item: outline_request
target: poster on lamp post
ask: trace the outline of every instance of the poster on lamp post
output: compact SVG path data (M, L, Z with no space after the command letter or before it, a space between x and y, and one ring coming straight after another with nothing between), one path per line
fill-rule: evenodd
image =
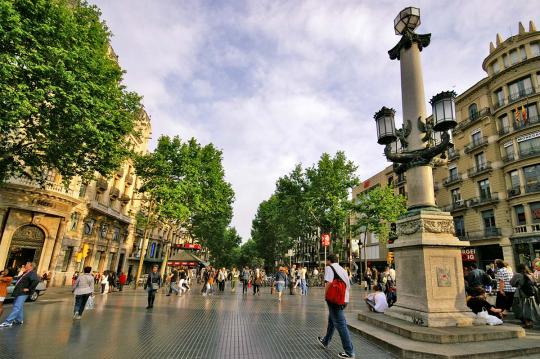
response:
M330 234L326 233L323 233L321 236L321 242L322 246L327 247L330 245Z

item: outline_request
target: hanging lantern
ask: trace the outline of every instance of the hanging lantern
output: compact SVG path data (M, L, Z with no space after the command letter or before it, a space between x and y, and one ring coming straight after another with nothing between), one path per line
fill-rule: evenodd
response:
M432 108L433 119L434 127L433 127L435 131L447 131L453 129L457 124L455 116L455 101L456 93L453 91L446 91L438 94L434 96L430 101Z
M406 32L406 28L413 32L420 24L420 9L413 7L407 7L400 12L394 21L394 27L396 35L402 35Z
M395 134L395 124L394 120L395 110L385 107L381 107L383 108L374 115L376 123L378 139L378 144L386 145L396 141L397 138Z

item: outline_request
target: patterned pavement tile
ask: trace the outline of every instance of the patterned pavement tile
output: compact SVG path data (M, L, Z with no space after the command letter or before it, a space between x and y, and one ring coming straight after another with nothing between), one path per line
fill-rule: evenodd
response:
M167 297L162 293L158 294L154 310L146 311L146 295L142 289L96 296L96 309L85 312L82 321L72 321L72 302L69 298L47 302L45 296L35 303L27 303L25 307L25 325L18 327L0 329L0 358L111 358L170 358L203 359L222 358L247 359L336 358L338 352L343 350L337 330L328 349L324 350L316 343L316 337L325 333L327 313L322 296L322 289L313 288L308 296L284 295L281 304L270 293L269 288L263 288L260 296L244 295L227 290L222 294L206 297L201 296L196 288L192 292L180 297L175 296ZM357 358L374 359L394 358L389 353L353 333L352 337ZM352 297L357 301L346 310L355 311L362 294L357 288ZM11 306L6 306L7 313Z

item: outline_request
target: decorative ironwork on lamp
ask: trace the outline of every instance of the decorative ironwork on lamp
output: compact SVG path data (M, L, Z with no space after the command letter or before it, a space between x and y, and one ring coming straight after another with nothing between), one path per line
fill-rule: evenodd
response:
M433 120L433 129L436 131L447 131L452 129L456 127L457 123L455 116L455 103L456 93L453 91L444 91L432 97L430 101L432 106Z
M378 139L378 143L383 145L387 145L393 142L395 142L397 138L395 128L395 122L394 120L395 110L387 107L382 107L374 116L376 123Z

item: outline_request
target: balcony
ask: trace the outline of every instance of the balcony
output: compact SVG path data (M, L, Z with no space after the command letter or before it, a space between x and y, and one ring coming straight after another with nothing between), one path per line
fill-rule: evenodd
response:
M516 187L516 188L509 189L507 192L508 194L508 198L516 197L517 196L521 195L521 191L520 187Z
M502 236L501 231L501 229L496 227L491 227L487 228L483 229L485 230L477 231L467 232L464 238L465 240L472 241L477 241L486 239L490 239L499 238Z
M130 196L124 193L120 198L119 198L123 205L126 205L131 200Z
M507 164L513 162L517 160L516 155L513 153L509 154L508 154L504 156L503 156L502 160L504 164Z
M512 93L508 96L508 102L509 104L516 101L529 96L535 93L535 89L531 87L532 88L526 88L518 90L518 92Z
M451 212L453 212L466 209L467 207L467 203L463 200L457 200L448 206L448 210Z
M469 153L477 149L488 145L488 140L486 136L484 136L476 140L465 146L465 153Z
M89 202L88 207L91 209L101 213L112 217L120 221L129 224L133 223L132 222L132 218L116 211L110 207L106 205L102 204L95 200L93 200Z
M109 194L112 199L115 199L119 197L120 195L120 190L116 187L112 187Z
M520 130L529 128L537 125L540 124L540 116L536 115L537 116L532 116L527 118L525 121L521 120L518 122L514 122L512 126L510 126L504 127L499 130L499 135L503 135L516 131L520 131Z
M452 149L448 151L448 161L452 161L456 160L460 158L460 151L455 149Z
M513 230L515 236L525 236L531 234L537 234L540 230L540 224L534 224L530 225L519 225L514 227Z
M406 178L403 174L403 176L399 177L398 178L394 180L394 187L398 187L402 185L406 182Z
M96 189L100 192L105 192L108 188L108 182L107 180L103 178L100 178L96 180Z
M491 162L487 162L479 164L478 165L468 169L468 174L469 178L470 178L489 172L493 169L492 168Z
M458 174L454 174L448 177L443 180L443 185L446 187L450 186L457 183L461 182L462 180L461 176Z
M469 201L469 206L471 207L475 207L490 204L495 203L499 201L499 198L498 193L490 193L483 196L471 198Z
M504 100L506 99L497 99L494 104L494 108L495 110L500 108L506 105L508 103Z
M115 174L115 176L117 179L121 179L124 175L124 171L123 169L119 169Z
M126 184L129 185L133 185L134 181L134 176L130 174L126 176Z
M488 116L492 113L491 112L490 108L486 107L479 111L472 114L467 118L459 123L456 127L456 131L460 131L463 130L473 124L477 122L484 117Z
M533 193L540 192L540 183L535 183L537 184L533 184L527 185L525 187L525 192L528 193Z
M20 185L36 188L38 190L44 190L58 193L71 196L74 196L74 191L65 186L61 183L57 183L50 181L46 181L42 184L25 178L19 177L11 177L5 182L9 184Z

